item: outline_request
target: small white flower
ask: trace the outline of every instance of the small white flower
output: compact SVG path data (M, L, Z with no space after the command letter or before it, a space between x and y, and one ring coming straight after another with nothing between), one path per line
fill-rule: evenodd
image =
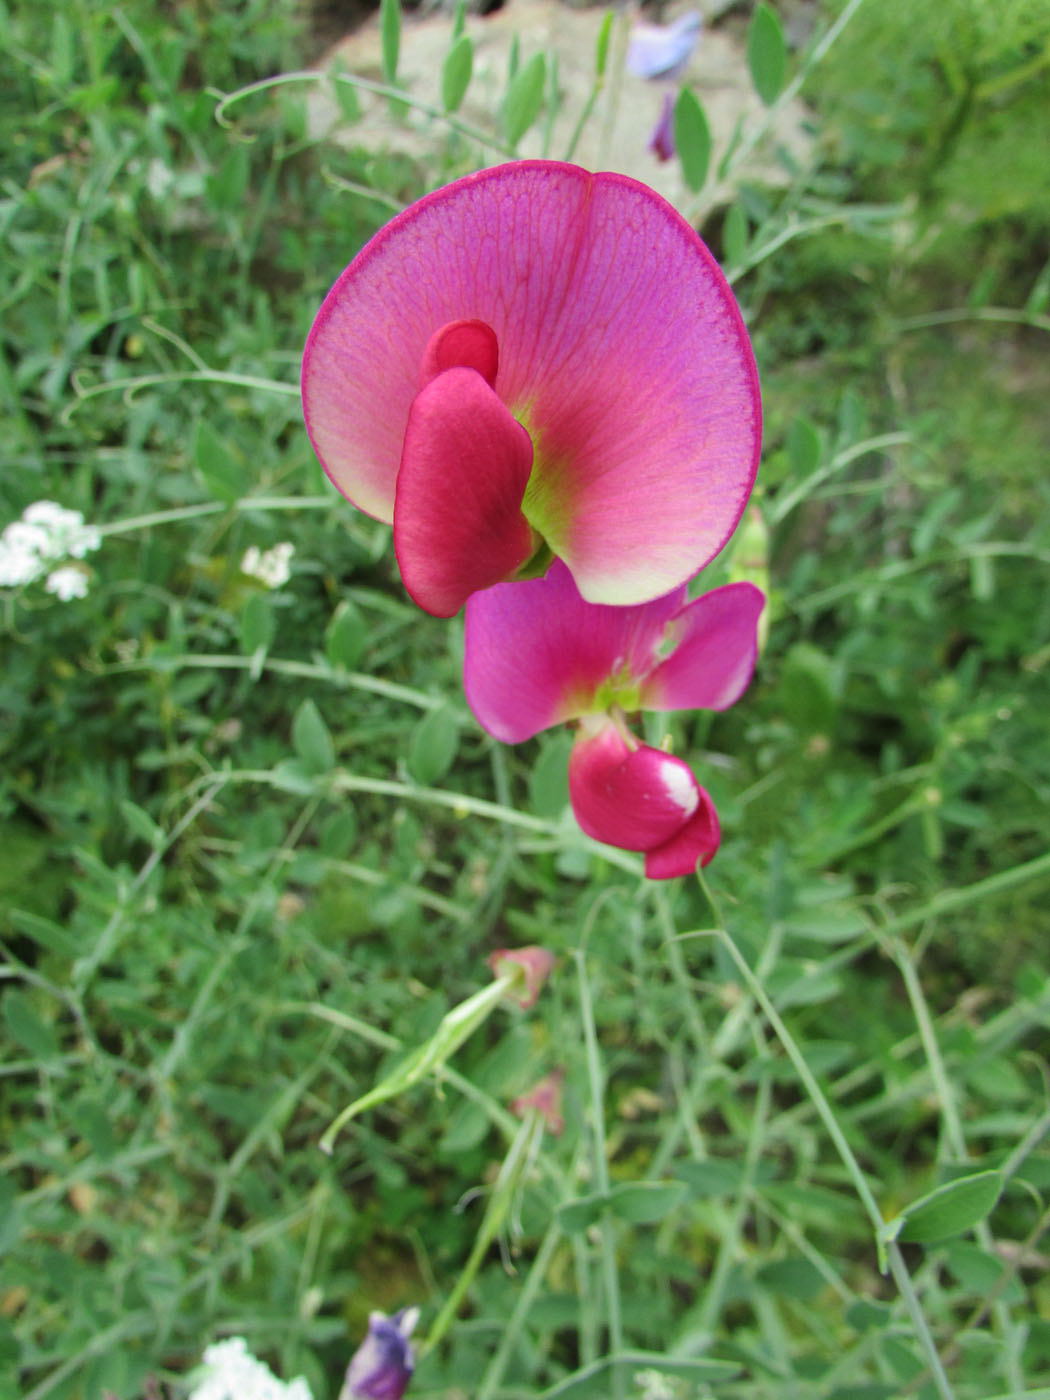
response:
M54 502L43 500L31 504L23 513L22 520L46 532L46 542L41 551L47 558L58 559L69 557L82 558L86 553L98 549L101 544L101 534L95 526L86 526L81 512L64 508Z
M65 566L49 574L45 583L45 591L55 595L62 601L85 597L88 590L88 577L82 570L74 566Z
M657 1370L650 1368L636 1373L634 1377L634 1384L639 1387L638 1400L675 1400L676 1389L670 1380Z
M101 533L96 527L85 525L81 512L66 509L54 502L42 500L27 506L21 519L8 525L0 536L0 586L20 586L33 581L45 573L50 565L68 558L81 558L101 545ZM62 596L61 587L70 585L67 578L49 590ZM68 596L82 596L87 585L84 581L79 592ZM64 577L70 571L59 570Z
M271 589L280 588L291 576L290 562L294 552L294 545L288 541L274 546L269 550L262 553L257 546L250 547L245 553L241 565L241 572L257 579Z
M40 527L21 521L17 521L8 525L0 536L0 586L9 587L20 586L33 581L46 570L42 555L42 548L47 542L47 532Z
M243 1338L234 1337L207 1347L203 1357L202 1376L188 1400L313 1400L307 1382L301 1377L287 1383L279 1381L264 1363L251 1355Z

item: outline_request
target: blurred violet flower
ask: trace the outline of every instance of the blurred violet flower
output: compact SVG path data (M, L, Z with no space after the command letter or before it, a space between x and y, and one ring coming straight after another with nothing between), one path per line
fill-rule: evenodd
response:
M414 1369L414 1356L409 1338L418 1320L419 1308L401 1309L389 1317L378 1311L370 1313L367 1336L351 1359L339 1400L401 1400Z
M688 12L666 26L637 22L630 32L626 61L627 70L639 77L652 80L675 80L683 73L701 34L703 19L698 12ZM672 159L676 150L674 136L674 100L671 92L664 92L660 116L650 136L649 149L663 162Z
M721 549L741 515L752 487L760 442L760 401L753 355L736 302L716 263L689 224L656 193L629 178L550 161L519 161L465 177L423 199L397 217L366 246L329 292L306 342L302 378L305 419L317 455L336 486L361 510L393 524L395 551L408 592L422 608L440 617L455 614L471 594L504 580L539 576L554 556L564 560L582 595L594 603L634 605L662 595L691 576Z
M676 150L674 138L674 100L670 93L665 93L660 117L654 129L649 142L649 149L662 161L667 161L673 158Z
M689 602L685 585L647 604L625 608L585 603L565 566L556 560L544 578L498 586L472 596L466 610L464 682L468 702L483 728L504 742L518 743L555 724L580 720L569 764L570 800L579 825L588 835L607 844L646 853L645 872L651 878L672 878L711 861L721 838L718 819L710 798L681 759L639 742L627 727L625 715L638 710L726 709L742 695L751 678L757 654L757 628L765 600L760 590L748 582L730 583Z
M628 40L626 66L629 72L645 79L676 78L683 72L699 39L703 24L702 14L694 11L684 14L669 24L661 25L639 22L632 27Z

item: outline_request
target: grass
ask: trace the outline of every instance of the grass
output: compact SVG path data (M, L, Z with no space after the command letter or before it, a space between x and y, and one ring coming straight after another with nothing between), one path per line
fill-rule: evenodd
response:
M5 264L0 374L7 429L2 522L50 498L102 527L85 598L62 603L35 584L3 592L2 965L0 1396L133 1399L155 1381L179 1395L208 1341L238 1333L280 1373L332 1398L370 1310L422 1304L424 1337L458 1290L466 1299L441 1342L420 1358L413 1397L716 1396L719 1400L1039 1397L1049 1378L1046 917L1050 795L1045 406L1047 209L1027 170L1047 28L1021 12L991 33L961 0L954 35L902 23L902 6L860 6L804 83L820 133L814 164L781 193L738 187L748 240L735 286L755 337L768 420L754 548L769 580L771 631L755 684L725 715L675 715L671 732L717 801L726 837L708 881L646 885L637 858L585 841L566 810L564 734L504 749L481 733L461 698L458 626L422 617L402 593L386 528L361 518L324 483L302 427L295 385L300 349L322 293L395 206L465 168L473 148L436 122L432 168L309 137L298 84L274 87L214 114L221 96L309 58L304 20L290 5L97 8L2 10ZM354 1119L326 1157L317 1146L329 1123L488 982L487 953L529 942L551 948L560 964L533 1011L500 1006L436 1076ZM508 1103L559 1064L566 1069L564 1135L523 1142ZM291 579L270 591L240 570L246 549L294 543ZM931 1191L998 1171L994 1202L955 1188L946 1236L929 1224ZM865 58L877 41L896 45L894 86ZM716 211L702 230L719 253L728 220ZM937 124L957 89L957 128Z

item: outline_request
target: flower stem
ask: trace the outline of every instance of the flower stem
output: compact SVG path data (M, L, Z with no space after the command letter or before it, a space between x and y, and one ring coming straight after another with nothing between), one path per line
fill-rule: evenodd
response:
M583 1023L590 1089L593 1139L594 1146L593 1161L594 1186L599 1195L609 1195L609 1179L606 1141L604 1127L603 1086L596 1031L584 952L578 948L573 955L577 966L581 1015ZM610 1352L616 1355L623 1350L623 1332L616 1255L614 1222L606 1209L600 1221L601 1252ZM618 1367L613 1377L616 1400L622 1400L624 1379Z

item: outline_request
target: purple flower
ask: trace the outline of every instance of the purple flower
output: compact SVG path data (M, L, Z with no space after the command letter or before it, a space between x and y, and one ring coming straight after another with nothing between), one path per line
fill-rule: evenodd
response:
M629 39L626 66L632 74L646 79L669 78L679 76L686 66L700 35L703 23L702 16L696 12L689 12L666 26L639 22L633 26Z
M414 1356L409 1340L419 1316L419 1309L414 1307L400 1310L389 1317L378 1311L370 1313L368 1334L351 1359L339 1400L401 1400L414 1369Z
M660 116L650 138L649 149L662 161L667 161L673 158L676 150L674 136L674 102L671 93L665 93Z

